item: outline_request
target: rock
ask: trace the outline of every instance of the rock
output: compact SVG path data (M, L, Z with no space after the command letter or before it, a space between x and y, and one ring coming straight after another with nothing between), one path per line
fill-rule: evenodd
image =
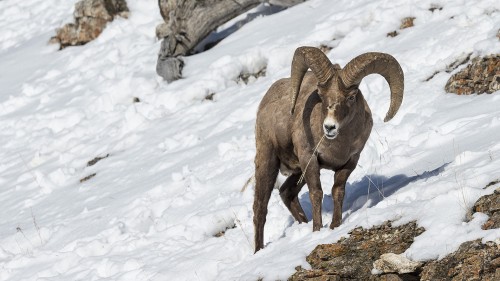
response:
M49 41L53 43L59 43L61 49L62 49L68 46L83 45L95 39L104 29L107 23L111 21L117 16L127 18L129 10L125 0L83 0L76 3L74 15L75 19L75 23L70 23L65 25L61 28L57 29L56 35Z
M169 52L171 45L169 40L166 39L162 41L160 51L158 57L156 68L157 74L170 83L171 82L180 79L182 75L182 70L184 66L184 60L179 56L170 56Z
M487 281L500 280L500 245L495 242L488 242L483 244L480 239L463 243L455 253L453 253L438 261L433 261L424 266L421 275L421 280L480 280Z
M430 6L429 11L431 11L433 14L436 10L440 11L444 8L443 7L436 4L431 4L431 8Z
M387 33L387 37L394 37L400 34L395 30L394 31Z
M401 22L400 29L404 29L406 28L413 27L414 25L414 20L417 18L413 17L406 17L401 20Z
M171 33L170 29L167 23L162 23L157 26L155 31L157 39L161 40L166 37Z
M327 54L334 48L325 44L321 44L318 48L324 53Z
M383 276L372 275L371 271L373 262L379 258L381 254L390 252L398 254L402 253L413 243L413 239L425 230L417 226L415 222L396 227L392 227L390 222L387 222L382 225L366 230L362 228L357 228L350 232L350 237L346 239L341 239L338 243L321 245L317 246L306 259L313 269L305 270L301 268L288 280L342 280L347 279L370 280L379 280ZM383 275L384 280L396 280L391 277ZM412 279L407 276L402 279L404 280Z
M496 91L500 90L500 54L489 55L489 56L474 58L471 63L466 68L451 76L447 83L446 82L445 90L450 93L455 93L461 95L466 95L475 93L479 94L486 93L490 94Z
M480 239L463 243L457 251L438 261L430 261L422 263L410 261L400 255L413 243L413 239L424 231L423 228L417 228L415 221L392 229L390 221L368 230L360 228L352 230L348 239L340 239L338 243L317 246L306 259L311 266L312 270L306 270L300 267L296 267L296 273L288 279L293 281L300 280L381 280L390 281L413 280L500 280L500 239L482 244ZM473 207L473 212L483 212L491 217L482 229L499 228L500 192L500 188L497 188L494 193L480 198ZM499 180L490 182L486 187L497 185Z
M497 188L493 194L483 196L476 202L473 208L473 212L480 212L484 213L489 216L488 220L482 227L484 230L489 229L500 228L500 188Z
M406 17L401 20L401 23L399 28L400 30L408 28L414 26L414 20L417 18L413 17ZM394 31L387 33L387 37L395 37L400 34L399 33L398 31L394 30Z
M238 83L242 83L247 84L251 81L255 80L260 77L262 77L266 75L267 68L265 65L263 68L254 73L245 72L241 72L239 76L236 78L236 82Z
M403 279L399 276L396 274L385 274L387 275L383 275L378 279L381 281L402 281Z
M421 267L423 263L412 261L401 255L397 255L393 253L381 254L380 258L373 263L373 267L377 270L386 273L397 273L401 274L406 273L411 273L417 271L417 269Z

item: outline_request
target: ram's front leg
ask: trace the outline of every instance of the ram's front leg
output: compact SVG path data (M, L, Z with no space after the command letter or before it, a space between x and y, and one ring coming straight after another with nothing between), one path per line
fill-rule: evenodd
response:
M316 156L311 157L310 155L301 157L300 158L305 160L301 162L301 167L304 174L304 178L308 187L310 199L312 207L313 231L319 231L322 226L322 205L323 193L320 180L320 168Z
M334 182L332 189L332 193L334 209L333 214L332 222L330 225L331 229L340 225L342 218L342 212L343 202L345 194L345 186L348 178L356 166L359 159L359 154L354 156L350 160L342 169L335 171Z

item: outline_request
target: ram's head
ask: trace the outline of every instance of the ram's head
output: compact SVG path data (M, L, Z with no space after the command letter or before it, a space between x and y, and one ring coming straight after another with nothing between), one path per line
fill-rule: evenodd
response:
M332 64L325 54L319 49L312 47L300 47L295 52L292 63L291 74L292 107L291 112L293 115L302 80L308 69L311 69L318 81L318 93L322 101L322 109L324 112L323 128L325 136L330 139L335 138L343 125L347 123L355 117L355 110L351 110L358 100L361 93L359 90L359 85L362 79L367 75L376 73L382 75L389 84L391 92L391 99L389 109L384 120L386 122L390 120L397 112L402 102L404 86L403 72L399 64L394 57L388 54L373 52L362 54L353 59L343 68L336 64Z

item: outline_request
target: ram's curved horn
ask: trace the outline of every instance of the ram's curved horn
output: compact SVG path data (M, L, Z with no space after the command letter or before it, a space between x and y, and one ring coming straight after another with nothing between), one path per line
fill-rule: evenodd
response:
M336 71L329 59L322 51L314 47L300 47L295 50L291 68L291 79L292 101L291 113L293 114L302 81L308 69L311 69L316 77L319 85L324 85L329 81Z
M339 75L343 83L347 88L359 85L362 79L367 75L376 73L382 75L386 80L390 86L391 94L390 106L385 118L384 122L391 120L397 112L402 102L404 89L404 75L400 65L394 57L388 54L384 53L371 52L360 55L350 61L342 70Z

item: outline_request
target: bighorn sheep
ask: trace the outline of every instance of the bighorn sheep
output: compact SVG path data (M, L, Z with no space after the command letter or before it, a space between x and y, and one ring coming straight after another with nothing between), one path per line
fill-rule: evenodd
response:
M279 190L282 200L293 216L300 223L308 221L298 199L298 194L306 182L308 186L312 209L313 231L318 231L322 226L321 208L323 195L320 179L320 168L329 169L335 171L332 192L334 206L333 217L330 229L339 226L342 218L342 207L346 182L351 172L355 169L361 153L370 134L373 123L370 109L359 89L359 84L364 77L373 73L381 74L389 84L391 92L390 106L384 121L389 121L397 112L402 102L404 85L403 71L395 58L388 54L375 52L362 54L350 61L343 69L337 64L332 64L323 52L313 47L300 47L295 51L291 67L291 77L278 80L272 85L263 98L258 109L255 131L256 137L254 213L255 245L255 252L264 247L264 226L266 219L268 202L279 170L288 177ZM298 181L302 173L305 181ZM290 112L290 97L292 101ZM308 72L309 67L313 72Z

